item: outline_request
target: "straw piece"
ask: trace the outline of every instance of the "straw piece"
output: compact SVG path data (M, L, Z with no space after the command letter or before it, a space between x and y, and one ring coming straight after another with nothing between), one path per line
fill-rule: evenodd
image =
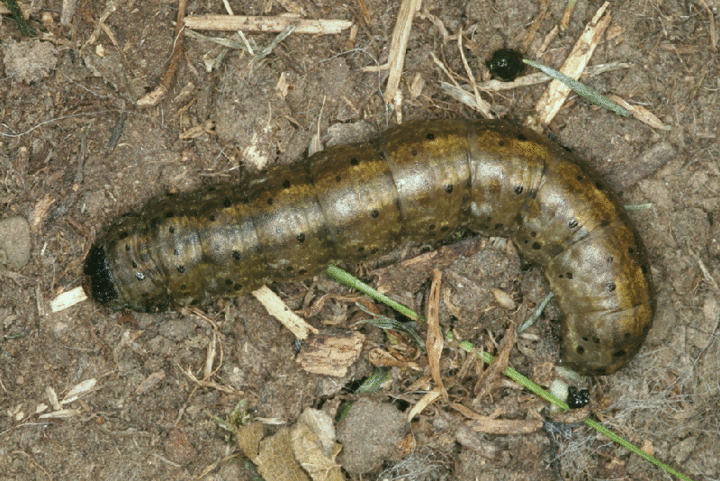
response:
M306 34L316 34L321 35L338 34L352 25L352 21L333 19L310 20L293 17L269 16L252 16L204 15L202 16L189 16L185 18L185 26L190 29L220 31L234 31L241 30L245 32L266 33L276 33L284 31L291 24L296 23L295 33Z
M609 24L611 19L610 13L605 13L609 5L608 1L600 8L595 16L587 26L560 70L564 75L577 80L585 68L600 41L605 30ZM553 80L548 88L536 105L537 118L529 117L524 124L532 128L539 128L550 123L562 106L571 91L569 87L557 80Z
M421 0L402 0L398 14L398 18L393 33L389 53L388 62L389 70L387 86L384 96L385 104L391 104L395 101L403 69L406 50L414 16L419 11L421 4Z

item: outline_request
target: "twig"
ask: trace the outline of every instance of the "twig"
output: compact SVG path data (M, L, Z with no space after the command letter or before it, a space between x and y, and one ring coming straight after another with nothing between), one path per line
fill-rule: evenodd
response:
M485 118L494 118L490 110L490 105L481 98L474 78L474 75L466 59L464 52L462 42L463 36L462 25L457 33L458 41L458 46L461 56L462 61L469 79L475 98L475 104L480 108L478 109Z
M439 323L440 299L440 292L442 277L440 270L434 269L431 291L427 309L427 317L428 325L426 342L428 365L430 368L432 378L439 392L445 400L449 399L445 388L440 370L440 364L444 343L444 338Z
M477 103L478 100L476 96L460 87L459 85L454 85L441 81L439 85L442 90L446 92L449 96L475 110L482 111L482 106Z
M169 66L160 84L151 92L138 100L137 105L140 107L148 107L155 106L166 94L170 87L184 50L184 38L181 34L184 27L184 22L187 3L187 0L179 0L176 26L174 34L174 46Z
M234 31L241 30L245 32L264 33L276 33L284 31L290 24L297 23L295 33L306 34L316 34L321 35L338 34L352 25L352 21L333 19L308 20L290 17L266 16L240 16L218 15L204 15L202 16L189 16L185 18L185 24L188 29L222 31Z
M641 105L634 105L614 94L608 96L609 100L616 103L620 106L628 111L637 119L653 128L664 130L671 130L670 126L666 125L653 113Z
M294 334L297 339L306 339L310 333L317 334L318 330L288 308L284 302L272 291L265 286L252 292L253 296L260 301L268 312L270 314L277 319L289 330Z
M93 45L99 36L105 21L117 9L117 5L115 0L108 0L102 14L96 23L95 29L88 40L84 43L80 50L83 53L88 45Z
M435 56L433 52L430 52L431 57L436 65L445 73L450 80L456 87L460 88L460 86L451 73L439 59Z
M387 105L392 103L396 97L404 65L406 50L414 16L419 11L421 4L421 0L402 0L398 14L398 18L393 33L388 58L388 64L389 71L386 90L384 94L384 99Z
M481 90L490 92L508 90L534 85L552 80L552 77L542 72L538 72L531 74L519 77L512 82L505 82L497 80L492 80L484 82L478 85ZM466 85L451 85L445 82L440 82L440 87L450 96L476 110L479 110L476 103L476 99L469 90L470 86ZM614 62L613 63L603 64L587 67L582 74L591 77L603 73L631 67L633 64ZM633 112L633 109L627 109Z

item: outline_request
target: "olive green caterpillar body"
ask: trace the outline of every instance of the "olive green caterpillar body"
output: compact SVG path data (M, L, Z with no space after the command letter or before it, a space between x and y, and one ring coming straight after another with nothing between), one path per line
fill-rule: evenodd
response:
M94 299L112 308L153 312L215 296L245 294L267 283L305 278L320 273L330 262L360 262L386 253L404 242L438 240L463 227L487 235L511 237L523 258L544 268L544 273L564 315L561 326L563 363L585 374L611 374L635 356L650 327L656 306L645 248L619 200L599 176L570 153L536 133L504 121L438 120L411 122L389 130L368 142L331 148L292 165L275 167L242 183L201 189L187 194L162 196L151 201L141 212L123 215L92 247L85 263L86 285Z

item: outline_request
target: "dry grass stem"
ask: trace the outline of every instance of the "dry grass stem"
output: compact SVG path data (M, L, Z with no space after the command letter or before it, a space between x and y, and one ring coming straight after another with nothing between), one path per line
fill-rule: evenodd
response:
M447 393L444 386L442 375L440 371L440 361L444 344L444 338L439 325L439 314L440 296L442 280L441 270L435 269L433 275L433 279L428 303L427 314L428 329L426 342L428 362L433 380L442 396L447 400Z
M560 70L563 74L576 80L580 77L601 39L603 34L612 19L610 13L605 13L610 3L606 2L600 8L595 16L587 26ZM557 80L553 80L546 91L536 105L536 116L538 120L537 124L531 115L524 124L534 129L550 123L562 106L571 91L569 87Z
M490 105L481 98L474 78L474 75L469 65L465 56L462 43L463 37L462 27L461 26L457 35L458 46L463 63L475 97L475 102L481 114L486 118L494 118L490 110Z
M408 413L407 418L410 422L415 416L419 415L422 411L433 403L440 397L442 396L442 391L438 388L436 388L431 391L427 392L412 408Z
M179 0L176 24L174 35L173 50L168 68L160 84L151 92L138 100L137 107L151 107L157 105L167 93L174 77L184 50L184 37L180 34L184 28L184 22L187 3L187 0Z
M654 128L664 130L670 130L670 127L666 125L654 114L645 108L639 105L633 105L616 95L609 95L608 98L627 110L637 119L646 124Z
M396 97L403 69L407 45L412 25L412 21L415 15L419 11L421 4L421 0L402 0L398 14L398 18L393 33L389 50L388 65L389 71L386 90L384 94L384 99L386 104L391 104Z
M511 82L505 82L497 80L492 80L477 84L478 89L488 92L509 90L526 87L534 85L552 80L552 77L542 72L538 72L520 77ZM440 86L445 92L456 100L463 103L476 110L481 110L477 103L477 97L470 90L472 87L468 85L452 85L444 82L440 82ZM630 67L633 65L626 63L615 62L588 67L584 70L583 75L593 76L602 73ZM440 62L436 59L437 64L444 68ZM633 112L634 107L628 110Z
M245 32L260 33L278 33L283 31L292 24L296 23L295 33L321 35L327 35L338 34L351 27L352 22L346 20L328 19L308 20L295 17L259 16L201 15L203 16L189 16L185 18L185 24L189 29L219 31L236 31L241 30Z

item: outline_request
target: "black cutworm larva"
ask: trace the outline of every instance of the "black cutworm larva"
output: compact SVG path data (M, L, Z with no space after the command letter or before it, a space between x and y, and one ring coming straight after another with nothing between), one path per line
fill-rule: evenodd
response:
M561 359L571 367L585 374L610 374L624 365L636 354L650 328L656 305L645 248L620 202L596 172L568 152L534 132L504 121L439 120L411 122L387 131L368 142L331 148L290 166L278 166L241 184L212 187L181 195L167 195L152 200L142 211L125 215L107 229L91 249L85 264L86 286L95 300L112 308L153 312L215 296L244 294L273 281L300 279L319 274L331 261L358 262L376 257L408 241L433 241L464 227L485 235L510 237L524 258L542 267L563 314Z

